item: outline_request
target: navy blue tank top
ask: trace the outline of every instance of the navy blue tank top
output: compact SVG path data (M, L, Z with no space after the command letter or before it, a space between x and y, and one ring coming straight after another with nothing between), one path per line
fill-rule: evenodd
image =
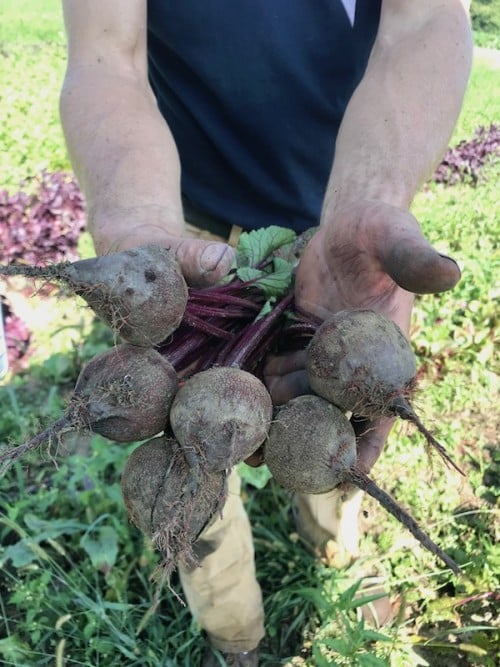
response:
M381 0L169 0L148 0L148 43L150 80L161 111L173 134L181 159L183 195L198 208L218 219L250 229L276 224L301 231L318 223L323 198L332 163L337 131L349 98L363 75L378 27ZM348 10L355 5L355 16Z

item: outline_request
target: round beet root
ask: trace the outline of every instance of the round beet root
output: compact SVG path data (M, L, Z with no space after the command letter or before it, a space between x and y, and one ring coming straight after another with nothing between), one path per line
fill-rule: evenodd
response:
M307 348L306 367L310 386L314 392L345 411L351 411L356 417L369 418L396 415L401 418L412 422L424 436L429 446L435 449L447 464L464 474L447 453L445 449L424 425L412 407L409 398L415 384L416 366L415 356L408 341L397 325L385 316L370 310L340 311L322 324L316 331Z
M168 415L178 384L176 372L169 362L154 349L122 344L94 357L81 371L64 415L57 421L25 443L0 454L0 471L5 469L23 455L44 443L57 439L65 432L73 430L87 430L119 442L132 442L149 438L163 431L168 423Z
M151 437L163 431L168 423L169 410L177 390L178 382L176 372L169 362L154 349L122 344L94 358L82 370L78 378L68 410L68 415L75 427L81 428L86 426L92 431L110 439L120 442L131 442Z
M258 449L265 439L271 422L273 408L271 398L264 384L252 374L235 367L215 367L194 375L179 388L170 411L170 424L177 439L182 446L186 456L193 467L201 465L209 470L218 471L226 470L247 458Z
M188 298L188 289L174 254L166 248L154 245L150 245L98 257L44 267L14 266L0 267L0 273L7 275L23 275L34 278L39 277L49 281L63 283L74 293L82 297L102 320L127 342L141 346L153 346L165 340L181 324Z
M394 414L394 398L401 396L406 396L410 393L416 373L416 363L414 354L405 336L396 324L384 316L369 310L355 310L336 313L319 327L308 345L306 367L311 388L316 393L342 409L363 417L374 417Z
M225 496L225 473L207 473L196 480L196 492L192 492L191 471L177 442L162 435L149 441L136 448L126 463L121 480L123 497L130 520L146 535L151 538L164 557L164 573L168 576L179 559L188 565L193 565L195 561L192 551L192 544L221 507Z
M341 473L355 465L356 459L356 440L353 428L346 416L335 406L318 396L304 395L291 400L279 408L270 427L264 450L264 460L273 476L283 488L298 492L312 494L324 493L333 489L342 481Z

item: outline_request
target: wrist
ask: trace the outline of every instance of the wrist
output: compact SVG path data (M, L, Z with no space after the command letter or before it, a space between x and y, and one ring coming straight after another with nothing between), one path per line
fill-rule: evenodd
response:
M185 230L182 213L172 208L153 205L145 207L127 207L115 208L111 211L89 211L88 218L88 227L94 243L96 254L101 255L152 243L157 245L168 246L172 236L183 236Z
M320 227L329 243L341 246L346 243L354 243L356 247L363 248L368 251L376 245L383 249L387 236L397 235L406 242L412 242L423 235L418 221L407 207L376 199L364 199L353 202L336 202L334 206L325 206L322 215Z
M348 225L353 218L363 218L365 213L368 219L382 215L395 214L399 218L402 213L405 217L409 214L411 199L407 197L398 197L388 192L366 192L362 195L358 192L356 196L352 196L348 191L341 194L337 191L328 190L324 199L321 215L321 225L339 224L342 220Z

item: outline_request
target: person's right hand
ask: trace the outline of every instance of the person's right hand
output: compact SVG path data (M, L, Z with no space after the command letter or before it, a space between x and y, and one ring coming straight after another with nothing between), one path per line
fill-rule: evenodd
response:
M137 226L130 226L125 229L121 226L121 231L116 225L96 228L92 234L96 253L100 255L150 244L154 244L171 249L175 254L179 262L181 270L188 285L198 287L209 286L217 283L227 274L233 265L234 257L234 250L227 244L222 242L190 238L186 236L169 234L162 226L153 224L144 224Z
M460 278L460 269L454 260L437 252L424 237L417 221L408 211L380 201L368 200L356 202L335 211L335 218L325 222L310 240L302 255L296 276L295 286L296 306L324 321L331 314L344 310L370 309L389 317L409 336L410 318L415 294L438 293L452 288ZM269 358L264 371L267 386L275 404L283 404L295 396L310 392L305 369L305 351ZM391 417L385 416L373 421L354 419L353 426L357 434L358 466L368 473L381 453L393 421Z

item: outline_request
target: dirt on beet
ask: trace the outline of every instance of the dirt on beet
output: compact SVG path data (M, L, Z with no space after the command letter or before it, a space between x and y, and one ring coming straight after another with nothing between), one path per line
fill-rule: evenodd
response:
M126 463L121 480L124 501L130 521L150 539L162 555L161 575L168 578L179 561L190 567L196 566L197 562L193 550L193 545L201 532L223 507L226 490L226 473L211 473L206 470L194 477L181 448L174 438L162 436L150 440L136 448Z

